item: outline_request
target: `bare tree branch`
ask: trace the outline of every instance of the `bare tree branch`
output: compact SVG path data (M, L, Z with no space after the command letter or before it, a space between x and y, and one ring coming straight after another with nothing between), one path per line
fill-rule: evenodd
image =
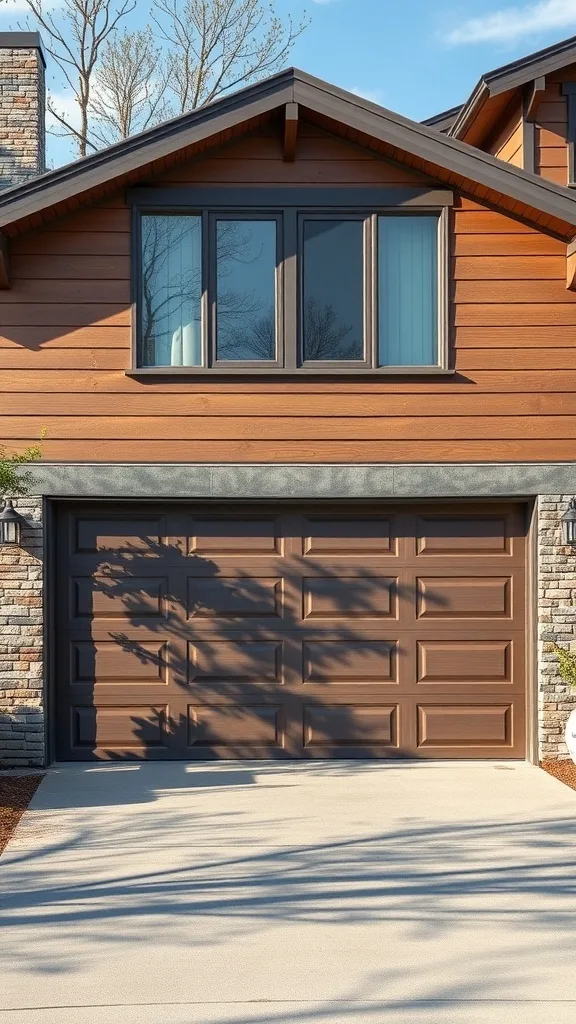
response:
M151 28L131 32L125 31L110 38L104 47L99 65L94 74L90 112L92 116L92 136L103 146L129 136L162 121L171 114L166 98L166 79L160 50L155 45Z
M309 23L304 19L296 24L289 15L285 23L264 0L153 0L152 16L161 38L169 49L171 67L170 84L178 109L183 112L214 100L225 92L273 73L283 66L295 41Z
M51 112L63 127L64 133L76 141L80 156L85 156L90 142L89 122L91 91L95 71L101 56L102 48L117 29L118 24L136 8L136 0L63 0L54 14L46 9L45 0L25 0L32 18L44 34L46 50L62 72L71 89L78 104L80 124L78 128L73 127L66 118L51 109Z

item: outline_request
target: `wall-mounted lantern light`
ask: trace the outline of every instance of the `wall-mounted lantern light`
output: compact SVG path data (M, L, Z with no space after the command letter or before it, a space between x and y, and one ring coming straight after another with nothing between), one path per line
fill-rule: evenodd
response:
M565 513L562 518L562 530L563 544L569 546L576 547L576 498L572 498Z
M22 526L25 522L22 516L13 508L13 503L10 499L6 499L4 507L0 513L0 546L20 546Z

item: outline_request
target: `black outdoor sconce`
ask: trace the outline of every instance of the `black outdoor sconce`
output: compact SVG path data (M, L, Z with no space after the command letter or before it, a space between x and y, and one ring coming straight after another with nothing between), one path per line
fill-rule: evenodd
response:
M14 509L12 500L6 499L4 507L0 513L0 546L7 546L16 547L20 546L21 538L22 526L25 522L22 516Z
M569 546L576 547L576 498L572 498L565 513L562 518L562 530L563 544Z

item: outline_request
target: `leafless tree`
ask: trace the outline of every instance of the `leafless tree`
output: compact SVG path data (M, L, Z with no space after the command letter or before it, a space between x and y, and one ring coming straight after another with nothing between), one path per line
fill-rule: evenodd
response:
M153 0L152 18L168 51L170 68L170 87L178 111L184 112L214 100L227 91L253 82L280 69L285 63L292 45L307 25L306 17L295 23L290 16L284 21L276 14L273 5L265 0Z
M43 33L45 47L61 71L67 84L71 90L79 109L79 126L74 125L67 114L58 109L52 97L48 101L48 109L59 125L61 130L58 134L75 139L80 156L85 156L89 148L97 148L96 142L90 138L89 121L92 85L103 48L118 26L136 7L136 0L63 0L52 10L47 7L45 0L24 0L32 17Z
M109 38L105 44L100 62L95 71L90 110L92 117L91 130L93 138L100 144L107 145L141 131L165 119L171 112L166 99L166 78L161 50L155 44L152 31L149 27L143 30L124 31Z

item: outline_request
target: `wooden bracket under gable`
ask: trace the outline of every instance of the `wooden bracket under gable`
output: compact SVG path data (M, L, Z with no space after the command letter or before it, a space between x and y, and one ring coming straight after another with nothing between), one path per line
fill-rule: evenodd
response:
M284 137L283 154L284 161L291 162L295 160L298 128L298 104L293 102L285 103Z
M525 112L525 117L526 121L533 123L535 120L540 102L542 100L546 87L546 77L539 77L532 82L528 93Z

